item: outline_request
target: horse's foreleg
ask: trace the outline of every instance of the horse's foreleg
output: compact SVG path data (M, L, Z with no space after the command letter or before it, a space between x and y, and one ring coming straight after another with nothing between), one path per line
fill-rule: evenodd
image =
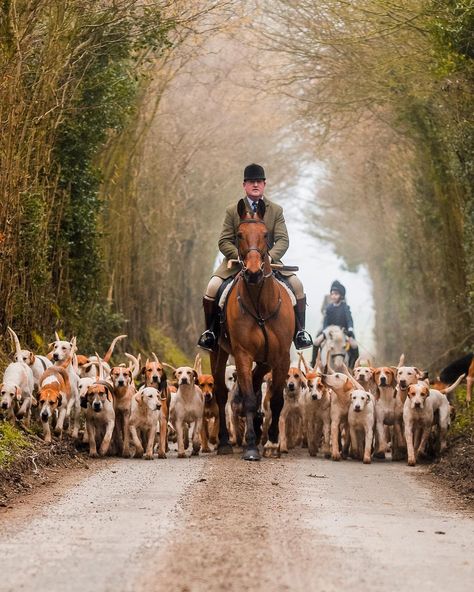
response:
M263 414L261 408L262 410L262 393L261 389L263 378L270 369L268 365L258 363L256 367L253 371L253 390L256 395L257 399L257 410L255 414L254 421L254 428L256 435L256 442L259 443L261 439L262 433Z
M217 450L217 454L232 454L233 450L229 440L229 436L226 419L226 407L228 396L228 391L225 382L225 370L228 354L223 350L219 348L218 354L211 354L211 362L213 370L213 374L215 381L215 394L219 412L219 444Z
M280 416L283 406L283 388L287 376L289 365L289 356L286 364L286 360L273 369L272 384L272 389L270 401L271 415L271 421L268 433L268 440L265 445L264 456L280 457L279 440L279 426Z
M245 460L260 460L260 456L256 442L256 435L254 422L257 411L257 397L253 387L252 364L252 359L246 352L238 351L235 355L236 368L237 372L239 388L243 401L243 406L246 422L246 444L242 458Z

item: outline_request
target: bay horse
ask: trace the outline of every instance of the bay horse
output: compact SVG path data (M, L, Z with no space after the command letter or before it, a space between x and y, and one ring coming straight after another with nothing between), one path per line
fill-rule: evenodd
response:
M226 330L221 332L217 352L211 352L211 367L215 382L216 397L219 408L220 422L218 454L228 454L233 452L226 425L225 408L227 397L225 374L226 363L229 355L234 355L239 390L246 422L246 445L242 458L246 460L260 460L255 427L256 416L258 409L257 394L261 386L264 375L271 370L272 374L271 408L272 418L263 454L268 457L279 457L278 430L279 417L283 404L283 390L290 363L290 348L295 330L295 317L292 303L288 292L273 275L268 252L267 229L264 222L265 206L263 199L259 201L256 213L252 215L246 210L245 201L241 199L236 207L240 218L237 236L239 258L242 268L228 297L226 308ZM256 365L252 371L254 361Z

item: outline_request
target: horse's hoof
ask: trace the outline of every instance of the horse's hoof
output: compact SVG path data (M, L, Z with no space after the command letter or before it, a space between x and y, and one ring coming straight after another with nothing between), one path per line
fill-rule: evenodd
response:
M217 449L217 454L220 455L228 455L233 454L233 450L232 446L228 443L227 444L219 445Z
M257 448L249 448L244 451L242 458L243 460L252 461L258 461L262 458Z

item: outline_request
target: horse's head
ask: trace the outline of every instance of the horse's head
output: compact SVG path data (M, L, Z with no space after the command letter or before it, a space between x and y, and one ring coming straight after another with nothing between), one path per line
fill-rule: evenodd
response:
M270 263L268 255L268 247L267 240L268 232L263 219L265 212L265 205L263 200L259 200L256 214L251 215L247 210L244 201L242 198L238 204L238 212L241 220L237 234L239 258L242 264L242 269L245 280L249 283L256 284L262 282L264 278L271 273Z

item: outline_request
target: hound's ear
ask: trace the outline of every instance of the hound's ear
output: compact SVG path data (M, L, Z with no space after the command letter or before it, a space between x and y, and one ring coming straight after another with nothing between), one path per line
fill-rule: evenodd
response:
M143 374L141 375L145 374L146 370L146 368L147 367L143 366L140 371L140 374Z
M22 391L21 391L20 387L16 386L16 399L19 400L20 400L22 395Z
M60 341L61 340L59 335L57 331L55 331L55 339L56 341Z
M110 390L107 388L106 387L107 398L111 403L113 400L112 394Z
M134 396L135 400L139 403L142 396L142 392L144 392L140 389Z
M166 376L164 375L163 375L159 383L159 390L164 393L165 393L166 396L166 389L168 385Z
M176 370L174 370L172 375L175 380L177 379Z
M196 370L193 370L194 377L195 381L195 384L198 384L198 375Z
M424 372L419 369L416 366L414 369L419 379L423 379L424 373Z
M391 387L395 387L397 383L396 378L396 371L392 369L392 380L390 384Z
M367 401L371 401L371 396L368 392L367 395Z
M58 400L57 398L58 404L58 406L61 406L62 404L62 395L60 394L58 394Z
M265 204L263 200L264 199L259 199L258 201L256 214L259 219L263 220L265 214L266 208Z
M38 401L33 395L31 398L31 403L32 407L37 407L38 405Z
M237 211L239 215L240 218L243 219L246 217L247 211L244 199L240 199L237 206Z
M30 352L29 355L29 360L28 365L33 365L35 361L35 356L33 352Z

